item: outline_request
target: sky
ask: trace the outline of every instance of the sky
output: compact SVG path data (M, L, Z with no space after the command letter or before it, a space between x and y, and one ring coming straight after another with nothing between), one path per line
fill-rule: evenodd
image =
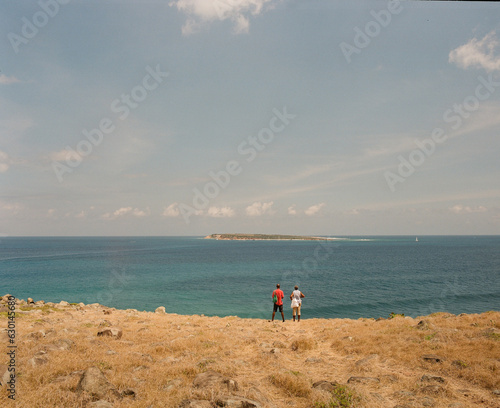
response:
M356 235L500 235L500 3L299 0L168 0L140 1L18 0L0 2L0 235L5 236L200 236L216 233L270 233L337 236Z

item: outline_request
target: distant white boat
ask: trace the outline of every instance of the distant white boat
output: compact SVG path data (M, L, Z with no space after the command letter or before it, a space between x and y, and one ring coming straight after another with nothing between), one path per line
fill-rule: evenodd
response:
M416 237L416 242L418 242L418 237Z

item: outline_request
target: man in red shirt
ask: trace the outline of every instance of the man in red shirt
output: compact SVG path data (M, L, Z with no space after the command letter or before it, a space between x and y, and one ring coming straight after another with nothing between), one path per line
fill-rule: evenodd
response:
M276 301L274 302L272 318L272 321L274 321L275 314L278 309L280 310L283 322L285 321L284 317L283 308L283 303L284 293L280 288L280 284L277 284L275 289L272 294L273 302L276 298Z

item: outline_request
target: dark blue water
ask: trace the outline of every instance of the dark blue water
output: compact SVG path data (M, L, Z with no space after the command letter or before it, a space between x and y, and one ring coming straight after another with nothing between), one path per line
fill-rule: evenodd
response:
M223 241L207 240L196 237L112 237L2 238L0 242L0 296L9 293L21 298L31 297L36 300L99 303L113 307L153 311L157 306L165 306L170 313L269 318L272 311L271 292L279 282L287 297L297 283L306 297L303 302L303 317L339 318L386 317L392 312L415 317L441 311L453 313L479 313L491 310L500 310L500 237L473 236L448 237L427 236L419 237L392 237L351 237L333 242L301 241ZM289 301L285 301L285 312L290 315Z

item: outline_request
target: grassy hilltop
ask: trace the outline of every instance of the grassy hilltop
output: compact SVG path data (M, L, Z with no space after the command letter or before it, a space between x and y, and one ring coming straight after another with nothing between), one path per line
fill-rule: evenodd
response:
M165 313L163 307L155 312L113 309L96 304L38 303L18 302L16 317L17 372L16 405L7 399L7 388L0 388L0 406L35 407L259 407L334 408L491 407L500 407L500 312L458 316L442 313L415 319L396 315L390 319L307 319L307 310L299 323L228 317L185 316ZM0 362L0 382L5 372L7 357L3 352ZM0 307L0 327L7 328L6 311ZM7 333L0 332L1 344L7 349Z

